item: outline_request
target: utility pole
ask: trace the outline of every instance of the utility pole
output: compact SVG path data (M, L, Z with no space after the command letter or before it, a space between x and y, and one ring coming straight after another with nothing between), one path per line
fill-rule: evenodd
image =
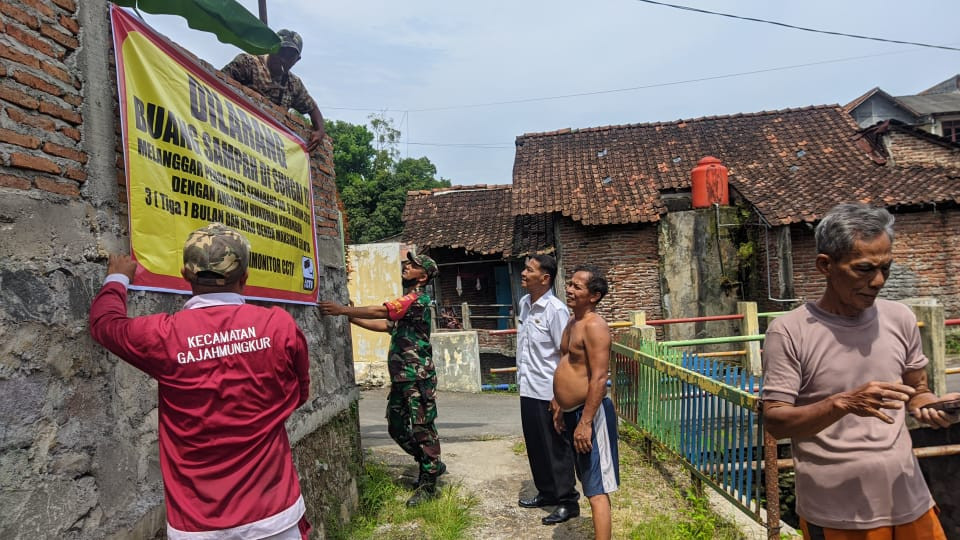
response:
M259 0L259 19L266 25L268 25L267 12L266 0Z

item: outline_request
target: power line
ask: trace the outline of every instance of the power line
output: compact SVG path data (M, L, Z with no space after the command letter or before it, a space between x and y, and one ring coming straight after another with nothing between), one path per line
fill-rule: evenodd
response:
M859 39L931 48L955 51L960 51L960 48L916 42L897 40L839 32L822 30L798 26L780 22L713 11L686 6L673 4L651 0L635 0L640 2L694 12L754 22L769 24L802 31Z
M549 96L545 97L527 98L474 104L414 109L407 109L411 112L426 112L473 108L564 99L579 97L627 92L662 87L673 86L715 80L726 79L771 72L782 71L820 65L850 61L896 54L901 54L910 51L896 51L892 52L851 57L769 68L682 80L636 86L632 87Z
M628 92L654 88L733 78L764 73L783 71L807 67L865 59L914 52L904 50L812 62L717 75L712 76L650 84L624 88L603 90L538 97L469 104L422 108L418 109L400 108L392 110L407 112L429 112L466 109L556 100L607 94ZM391 108L375 107L360 108L352 107L333 107L321 106L322 110L337 110L371 112L389 112Z

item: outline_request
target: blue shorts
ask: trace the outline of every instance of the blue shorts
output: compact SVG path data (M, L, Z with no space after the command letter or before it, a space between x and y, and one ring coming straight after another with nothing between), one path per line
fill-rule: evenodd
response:
M584 495L588 497L612 492L618 489L620 481L619 476L617 419L611 399L605 396L598 408L592 422L591 449L589 453L574 452L576 473L581 482ZM582 417L583 406L572 411L563 413L566 429L564 433L569 443L573 445L573 432Z

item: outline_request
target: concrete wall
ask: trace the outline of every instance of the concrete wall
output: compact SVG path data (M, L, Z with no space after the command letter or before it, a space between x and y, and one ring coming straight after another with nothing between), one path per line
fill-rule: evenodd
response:
M402 295L401 272L402 245L398 243L376 243L350 246L348 251L350 272L348 286L350 298L356 306L377 305ZM382 386L390 383L387 368L387 354L391 337L387 333L375 332L352 326L354 367L358 384L366 386Z
M156 384L93 343L87 332L87 309L103 280L107 252L126 252L129 245L114 71L106 2L101 0L8 0L0 6L0 337L0 538L151 538L164 526L163 495L157 456ZM311 399L288 423L310 516L321 537L325 523L348 514L357 500L355 479L361 460L349 335L345 321L319 317L311 307L286 305L306 334L311 352ZM346 277L336 222L336 198L330 143L310 160L318 225L321 296L345 299ZM178 310L186 297L132 291L129 303L131 315ZM253 94L237 90L266 111L306 136L303 124Z
M717 213L713 208L669 213L661 217L659 232L660 275L664 318L683 318L736 313L736 303L738 299L737 272L737 251L725 227L718 227ZM665 339L672 340L731 335L737 334L736 326L728 322L706 322L704 323L667 325L663 329ZM719 224L736 224L736 208L723 207L719 215Z
M439 391L480 392L481 379L479 349L477 331L445 331L432 333L431 339L433 358L437 373Z

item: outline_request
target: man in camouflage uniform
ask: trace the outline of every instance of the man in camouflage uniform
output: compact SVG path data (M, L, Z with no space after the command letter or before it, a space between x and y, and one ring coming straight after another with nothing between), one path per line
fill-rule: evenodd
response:
M388 431L395 442L418 461L420 472L416 492L407 502L408 506L414 506L437 495L436 485L438 477L446 471L446 467L440 460L440 446L435 424L437 412L435 397L437 381L430 340L431 321L430 298L422 288L438 274L438 267L430 257L408 253L403 265L402 278L407 294L378 306L352 307L329 301L322 301L317 305L324 315L347 315L352 323L372 331L389 332L391 336L388 363L391 385L387 408Z
M244 85L258 92L286 110L292 108L301 113L309 116L313 125L313 131L307 146L308 151L313 151L321 142L325 134L323 117L315 103L305 88L300 78L289 72L301 57L302 39L300 35L290 30L282 29L276 33L281 39L281 47L278 53L258 56L242 53L236 56L232 61L222 68L222 72Z

